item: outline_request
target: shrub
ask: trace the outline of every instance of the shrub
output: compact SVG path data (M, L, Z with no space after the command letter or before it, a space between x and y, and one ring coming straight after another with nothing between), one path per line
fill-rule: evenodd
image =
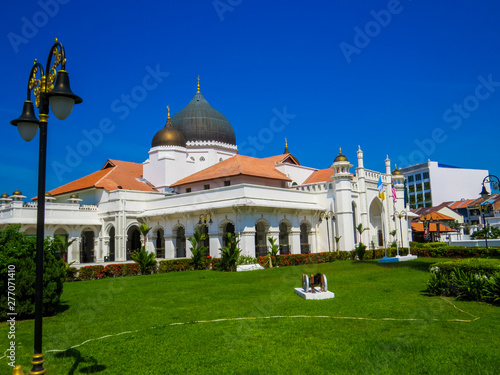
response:
M426 291L432 295L437 295L454 296L458 299L465 300L484 301L497 304L500 300L500 261L493 259L467 259L463 260L437 263L430 268L432 274L430 280L426 283L427 287Z
M193 259L174 259L172 260L163 260L159 262L158 271L160 273L173 272L180 271L193 270L194 268ZM217 259L213 259L213 264Z
M7 317L8 308L13 305L8 303L9 291L15 293L15 310L18 318L25 318L33 316L35 308L35 270L36 239L28 237L19 231L20 225L8 227L0 232L0 288L2 292L0 296L0 315L2 319ZM66 276L66 267L63 260L56 255L52 240L47 238L44 242L43 292L43 316L50 315L55 313L60 302L60 297L62 293L64 280ZM11 290L13 281L15 285L15 290ZM11 278L11 284L8 283Z
M196 228L194 234L193 232L193 237L189 238L192 246L191 247L192 256L191 258L193 262L194 269L200 270L205 268L205 255L208 249L206 246L200 246L201 241L206 240L206 235L201 232L200 228Z
M113 277L122 276L122 272L123 264L109 264L102 271L106 277Z
M66 282L70 282L75 280L78 273L78 269L74 267L67 267L66 270L66 275L65 280Z
M241 256L238 258L237 265L258 264L258 259L250 256Z
M79 270L78 275L78 279L81 280L90 280L99 279L105 277L105 276L104 272L103 274L104 266L100 265L96 265L94 266L89 266L81 267Z
M358 257L359 260L362 261L364 259L366 251L366 245L364 245L361 241L356 248L355 251L355 252Z
M221 265L223 270L228 271L236 271L236 265L241 252L241 250L238 246L240 240L238 238L238 234L227 233L227 246L221 247Z
M146 251L143 245L139 251L135 251L132 255L132 259L140 266L141 274L144 275L152 273L156 270L157 263L155 259L155 253Z
M129 275L135 276L140 274L141 268L139 264L137 263L127 263L122 265L122 275L125 276L131 276Z

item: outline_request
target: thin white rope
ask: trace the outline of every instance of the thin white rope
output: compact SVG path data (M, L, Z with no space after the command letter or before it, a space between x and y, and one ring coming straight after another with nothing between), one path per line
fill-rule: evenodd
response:
M343 317L322 315L318 316L299 315L287 316L278 315L276 316L254 317L221 318L223 319L204 320L196 321L171 323L165 326L174 326L195 324L204 323L211 323L227 321L249 320L264 319L291 318L311 318L332 319L355 320L378 321L426 321L426 319L420 318L376 318L354 317ZM46 350L47 353L54 352L63 352L75 348L80 347L87 343L121 335L140 332L142 330L137 330L133 331L126 331L115 334L110 334L94 339L90 339L66 349L56 349ZM476 321L480 318L455 306L452 302L442 297L441 298L453 306L457 310L474 318L473 320L453 319L441 320L443 321L468 323ZM7 350L6 350L0 360L6 357ZM147 329L154 329L160 327L154 326ZM429 319L433 321L442 321L438 319Z

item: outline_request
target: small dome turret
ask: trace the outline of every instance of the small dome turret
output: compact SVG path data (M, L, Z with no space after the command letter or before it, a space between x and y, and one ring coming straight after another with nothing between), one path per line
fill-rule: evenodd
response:
M167 122L164 128L157 132L153 138L152 143L152 147L163 146L173 146L186 147L186 141L184 135L178 130L173 127L170 116L170 110L168 106L168 115Z

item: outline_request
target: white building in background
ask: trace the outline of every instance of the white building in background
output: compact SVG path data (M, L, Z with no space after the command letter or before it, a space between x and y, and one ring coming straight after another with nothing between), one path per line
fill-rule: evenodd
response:
M384 246L384 241L392 241L388 234L396 228L399 243L408 247L408 224L405 217L395 220L394 212L403 213L404 177L398 169L391 172L390 159L386 159L384 172L364 169L362 149L358 148L355 175L351 171L352 165L342 153L332 155L333 163L330 168L320 170L315 168L302 166L286 145L284 153L262 159L237 154L235 131L228 120L205 100L199 90L188 105L172 117L168 116L166 125L154 135L148 158L143 164L108 159L100 170L48 192L46 196L46 235L76 239L68 251L68 260L77 264L129 260L131 253L141 247L141 236L138 228L143 222L153 229L148 234L147 249L166 259L190 256L190 242L186 241L198 226L207 236L206 244L212 256L217 258L228 232L239 233L242 255L257 256L267 254L268 237L277 237L282 254L292 254L354 249L360 239L355 227L360 224L369 229L361 234L361 241L371 248ZM32 236L36 233L36 202L25 202L20 191L11 195L5 194L0 198L0 229L12 224L21 224L21 230ZM386 199L381 201L377 187L381 177ZM392 182L399 200L393 200ZM334 237L340 237L338 248ZM319 220L326 214L329 219Z
M467 169L443 164L429 160L428 162L400 169L407 180L408 195L410 208L430 207L437 206L442 203L448 201L457 201L465 199L478 197L482 187L482 182L485 177L489 175L488 170L476 169Z

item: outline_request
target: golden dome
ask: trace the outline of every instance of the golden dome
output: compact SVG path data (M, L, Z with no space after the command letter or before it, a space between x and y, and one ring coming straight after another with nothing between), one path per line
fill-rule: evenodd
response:
M22 194L18 189L11 195L16 196L22 196Z
M397 167L397 165L395 165L395 169L392 171L392 175L395 176L403 176L403 174Z
M339 155L334 159L334 163L337 162L348 162L348 160L346 156L342 154L341 149L340 147L339 151Z
M167 122L164 128L157 132L153 138L152 143L152 147L163 146L175 146L186 147L186 141L184 135L178 130L174 128L171 122L170 115L170 111L168 108L168 117Z
M9 198L9 195L6 193L2 194L2 196L0 198Z

